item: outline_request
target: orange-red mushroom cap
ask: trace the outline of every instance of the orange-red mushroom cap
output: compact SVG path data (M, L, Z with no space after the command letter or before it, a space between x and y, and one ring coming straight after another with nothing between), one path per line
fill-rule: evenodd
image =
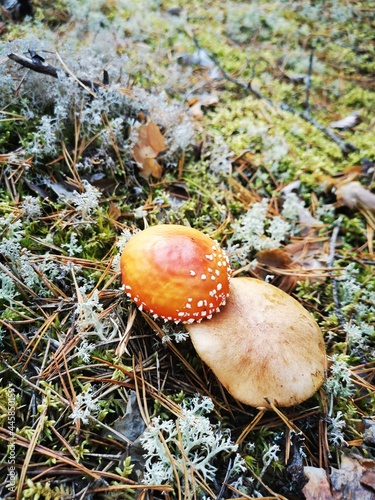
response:
M165 320L188 323L201 320L205 318L210 319L213 313L219 312L221 306L225 305L229 290L230 269L228 258L217 242L199 231L191 228L177 225L161 225L148 228L132 237L125 247L120 260L122 280L125 292L136 304L139 308Z

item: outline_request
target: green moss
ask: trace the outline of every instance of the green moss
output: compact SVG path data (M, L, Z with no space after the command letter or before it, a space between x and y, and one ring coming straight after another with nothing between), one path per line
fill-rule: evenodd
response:
M189 341L172 346L155 341L154 328L122 294L114 257L124 229L166 223L189 225L201 230L231 249L230 237L255 200L268 199L268 221L282 212L286 187L298 179L297 195L321 224L307 237L319 247L315 256L323 266L334 245L334 269L299 282L292 294L310 310L322 328L329 358L329 377L333 377L332 364L338 360L336 393L323 392L297 408L283 410L307 437L300 449L317 462L322 452L316 445L318 432L327 424L330 438L333 419L342 412L344 441L362 438L361 417L373 414L374 397L365 386L369 372L361 371L374 349L372 300L375 286L367 243L371 235L368 214L338 204L333 188L339 180L348 180L364 157L373 161L373 111L375 100L371 77L374 72L371 13L354 3L298 1L294 3L173 1L109 2L80 3L61 0L52 6L43 1L34 1L35 19L7 25L4 39L35 37L55 44L58 51L63 50L65 62L98 78L103 68L119 75L119 84L128 91L131 101L152 115L168 137L184 119L186 98L206 92L218 95L217 105L203 109L203 118L194 122L196 135L186 148L183 166L175 167L181 156L180 144L171 157L167 150L159 156L164 169L161 179L142 179L134 165L129 134L139 111L136 105L99 113L89 132L81 130L78 138L71 108L69 118L60 122L54 152L44 152L47 136L39 137L35 153L25 155L31 165L21 167L7 156L0 156L0 212L5 225L0 246L10 234L9 224L19 219L23 231L15 257L3 257L2 264L16 279L12 297L0 297L2 384L18 384L17 415L26 417L19 434L31 440L35 427L35 418L47 404L45 425L38 444L65 454L67 442L85 467L92 469L93 453L100 454L100 466L118 476L115 485L131 474L132 462L129 456L123 464L111 458L123 451L122 442L104 440L100 424L92 421L78 429L69 416L76 399L89 381L98 404L95 418L109 427L124 411L131 390L136 390L144 414L170 420L173 416L173 404L187 403L196 391L212 395L216 406L210 418L219 431L231 431L235 441L257 413L240 405L229 396L197 356ZM7 78L0 85L5 97L1 118L0 150L3 155L21 154L35 139L42 117L55 114L52 96L43 101L44 76L38 77L36 87L27 87L29 72L8 61L0 70L16 81L12 95ZM284 422L269 411L238 449L249 467L274 491L301 497L301 491L288 479L283 457L286 438ZM60 187L79 190L81 182L99 183L102 195L85 221L78 206L54 191ZM309 103L312 118L359 149L346 155L330 137L300 116L305 110L306 81L294 77L307 74L312 46L314 50ZM238 84L223 77L212 80L209 68L196 65L178 66L178 55L195 53L199 47L212 55ZM81 299L87 300L95 321L109 323L113 338L99 340L91 323L81 331L82 312L78 306ZM69 488L26 480L26 495L69 495ZM115 146L93 136L118 118L125 118ZM358 110L362 121L350 130L332 130L328 124ZM24 214L21 203L29 195L39 198L43 215L35 219ZM51 291L24 266L24 256L58 289ZM175 122L169 117L161 93L176 99ZM245 493L251 497L268 494L255 480ZM229 462L220 458L217 484L223 484ZM232 163L224 170L214 170L217 157L227 160L230 152ZM279 445L281 453L265 468L267 453ZM337 467L337 454L330 440L329 467ZM349 338L348 325L363 329L361 338ZM89 96L81 102L87 116L94 116ZM44 466L47 459L36 451L33 456L35 466ZM3 424L6 396L0 390L0 414ZM287 241L302 242L306 236L297 230ZM249 276L254 270L236 261L236 268ZM78 349L85 342L95 344L88 354ZM178 18L166 9L178 6L184 9ZM369 188L370 179L363 171L358 180ZM26 451L18 449L17 464L21 468ZM250 84L267 99L258 99L246 85ZM353 383L349 397L343 395L351 383L344 379L349 374ZM336 241L331 240L339 218L340 230ZM280 109L283 102L294 108L294 113ZM116 351L121 338L123 357ZM137 86L146 92L136 98ZM322 409L329 408L329 419ZM191 132L183 126L181 134Z

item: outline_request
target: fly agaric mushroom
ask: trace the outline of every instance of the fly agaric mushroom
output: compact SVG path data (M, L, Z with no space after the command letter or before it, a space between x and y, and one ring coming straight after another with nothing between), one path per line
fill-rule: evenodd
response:
M221 306L225 305L228 294L230 273L228 258L216 242L199 231L191 228L177 225L159 225L148 228L132 237L125 247L120 260L122 280L127 296L133 300L140 309L153 314L154 318L186 323L199 322L205 318L210 319L214 313L219 312Z
M208 322L186 325L195 349L204 362L211 368L226 389L238 400L255 407L261 406L270 407L265 398L280 406L290 406L298 404L312 396L323 383L326 361L323 338L319 326L305 308L285 292L263 281L251 278L232 278L230 286L230 294L227 304L220 313Z

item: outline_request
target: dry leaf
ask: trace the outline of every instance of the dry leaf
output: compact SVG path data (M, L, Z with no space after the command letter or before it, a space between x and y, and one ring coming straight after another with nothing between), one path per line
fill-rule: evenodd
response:
M348 499L357 500L373 500L375 497L375 461L370 459L365 459L358 455L353 454L351 455L344 455L341 460L341 465L340 469L333 469L330 476L331 480L332 490L334 500L344 500Z
M157 162L156 158L160 152L164 151L167 147L164 141L164 138L156 124L150 121L146 124L140 126L138 133L138 139L133 149L133 155L136 162L142 166L140 175L146 179L148 179L151 175L157 178L161 178L162 169L161 165Z
M198 100L191 104L189 110L189 115L196 120L202 120L203 118L203 113L201 105L201 104Z
M272 250L265 250L258 252L256 257L258 261L266 265L279 268L290 268L293 263L293 261L289 254L284 251L280 249L274 249Z
M342 130L352 128L360 122L360 116L358 111L356 111L345 117L340 120L331 122L329 127Z
M308 240L304 241L300 241L286 245L284 249L288 254L290 254L294 262L298 263L304 270L318 270L325 269L325 262L327 261L328 255L324 252L322 244L317 241L311 241ZM314 282L321 280L321 276L318 278L312 275L311 277Z
M118 220L121 215L121 210L119 210L113 202L110 202L109 207L108 216L114 220Z
M294 83L302 83L306 84L307 78L308 80L308 75L304 73L296 73L294 74L285 74L285 77L290 81Z
M193 97L186 102L189 107L189 114L195 119L200 120L203 118L203 114L202 107L215 106L218 102L218 96L214 94L205 93Z
M345 183L339 184L336 190L337 199L341 204L351 208L359 210L366 219L367 223L367 243L369 251L372 255L373 249L375 226L375 194L374 194L365 188L358 182L349 182Z
M375 195L365 188L358 182L354 181L355 182L344 183L338 186L336 190L336 195L337 199L341 204L346 206L350 208L361 208L371 210L375 210Z
M172 16L179 17L183 11L183 8L177 7L171 7L166 10L166 13Z
M259 263L253 272L262 280L266 280L267 276L272 275L273 277L271 283L287 293L291 293L297 283L298 277L294 275L282 274L286 270L291 270L295 265L291 257L284 250L278 249L271 250L267 250L261 251L256 254L256 259Z
M363 439L364 443L365 443L369 445L374 445L375 443L375 421L369 418L365 418L363 419L364 427L364 434Z
M265 280L267 275L274 275L271 283L286 292L291 293L299 280L307 276L309 277L310 282L321 282L326 278L321 274L325 266L317 259L323 256L323 251L322 247L318 242L308 241L300 241L286 246L282 249L265 250L257 253L256 258L259 263L253 272L261 279ZM312 271L317 270L316 274Z
M209 70L209 74L210 78L214 79L221 78L222 74L221 70L217 66L210 56L208 52L203 49L199 48L192 54L183 53L179 55L178 59L181 64L186 65L195 66L197 65Z
M303 487L302 491L304 494L306 500L334 500L330 490L330 485L325 470L321 468L313 467L304 467L304 475L308 478L308 483Z

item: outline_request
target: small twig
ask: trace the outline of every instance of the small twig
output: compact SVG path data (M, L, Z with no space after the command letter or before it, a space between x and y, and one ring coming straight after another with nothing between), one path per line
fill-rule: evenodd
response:
M345 319L341 311L341 307L339 297L338 279L332 274L331 276L333 287L333 297L335 308L336 314L340 324L343 326L345 322ZM332 269L334 262L335 252L337 240L340 231L341 223L341 219L338 219L337 223L333 230L329 246L330 250L328 261L328 267Z
M224 498L224 494L227 487L227 483L229 479L232 472L232 460L230 459L229 458L228 463L227 470L220 490L216 498L216 500L221 500Z
M305 112L309 117L310 113L310 94L312 78L313 59L314 53L314 49L312 48L310 52L309 60L309 64L307 76L306 81L306 85L305 106Z
M331 130L318 122L308 114L305 112L302 113L295 110L294 108L290 107L287 109L288 105L283 105L282 109L286 110L294 114L296 114L322 132L334 142L338 145L342 152L346 154L355 151L359 151L359 149L351 143L344 141L336 134Z
M44 59L37 54L33 51L29 51L31 58L29 58L13 53L8 54L8 58L16 62L22 66L36 72L54 77L54 78L58 78L59 74L63 74L67 76L70 76L68 72L62 70L55 67L44 62ZM80 78L76 79L84 86L90 89L97 90L103 87L101 84Z
M225 71L215 55L201 47L195 36L192 37L197 48L204 50L222 74L223 78L240 87L246 91L251 93L259 99L264 100L274 107L298 116L309 123L322 132L334 142L337 144L343 153L347 154L354 151L358 151L359 149L349 142L344 141L336 134L328 128L324 126L311 117L309 107L303 112L301 112L286 103L282 102L278 103L266 97L259 91L253 88L251 84L251 81L247 83L242 82L234 78ZM309 100L310 90L310 84L308 84L306 91L306 99ZM313 50L310 55L309 73L310 71L310 64L312 67Z

